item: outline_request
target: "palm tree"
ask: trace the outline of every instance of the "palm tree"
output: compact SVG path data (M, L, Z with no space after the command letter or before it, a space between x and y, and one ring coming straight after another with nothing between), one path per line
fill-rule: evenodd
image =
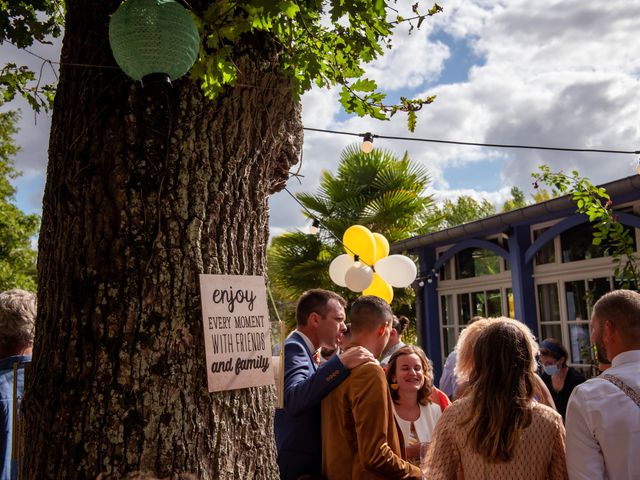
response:
M273 239L268 252L268 270L272 286L278 297L292 301L309 288L325 288L338 291L350 300L359 295L332 284L328 274L329 263L344 251L340 242L344 232L350 225L359 224L385 236L391 243L427 231L433 224L435 207L431 196L426 193L431 180L426 168L411 161L406 153L400 160L391 152L375 148L370 154L362 153L358 145L351 145L342 152L337 173L324 172L317 193L297 193L296 197L308 211L303 212L308 217L318 219L323 227L317 236L296 232L286 233ZM394 306L412 301L407 295L397 291Z

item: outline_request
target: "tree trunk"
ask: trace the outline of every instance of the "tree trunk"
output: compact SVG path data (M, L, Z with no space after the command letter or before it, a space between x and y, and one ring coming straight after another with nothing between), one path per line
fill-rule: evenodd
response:
M208 394L198 280L198 273L263 274L268 233L268 195L284 185L289 167L296 162L302 139L299 105L293 100L289 83L278 73L278 53L267 36L245 36L233 55L240 72L239 85L212 101L205 99L196 83L188 79L175 81L172 88L140 89L118 69L78 65L115 65L108 44L108 19L120 2L112 0L69 0L67 15L61 73L54 110L39 248L39 309L34 356L25 394L25 445L21 479L93 479L102 471L116 479L133 470L150 471L161 477L190 472L202 479L277 479L273 433L274 389L267 387Z

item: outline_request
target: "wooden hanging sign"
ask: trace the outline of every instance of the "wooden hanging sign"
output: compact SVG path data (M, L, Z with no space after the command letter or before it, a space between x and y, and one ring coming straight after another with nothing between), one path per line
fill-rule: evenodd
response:
M199 274L202 308L202 315L208 377L208 392L230 390L267 385L273 385L274 381L271 364L271 348L269 315L266 298L266 288L263 276L244 276Z

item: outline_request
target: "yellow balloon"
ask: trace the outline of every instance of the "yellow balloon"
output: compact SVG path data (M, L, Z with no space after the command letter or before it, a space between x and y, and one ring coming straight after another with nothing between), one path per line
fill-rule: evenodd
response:
M376 262L381 259L389 255L390 248L388 240L381 234L377 233L373 233L376 245L376 251L375 260Z
M393 290L391 286L387 283L376 273L373 277L373 280L370 286L361 293L364 295L372 295L381 298L391 305L393 298Z
M374 237L370 230L363 226L357 225L353 225L346 230L343 236L343 242L345 246L345 251L351 255L357 254L363 262L370 266L371 266L375 263L376 247L376 242Z

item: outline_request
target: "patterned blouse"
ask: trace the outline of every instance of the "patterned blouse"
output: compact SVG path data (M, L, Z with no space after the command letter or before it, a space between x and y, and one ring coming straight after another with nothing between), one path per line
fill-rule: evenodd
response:
M532 422L521 434L519 443L515 447L513 459L509 462L489 463L468 444L467 440L471 424L462 424L468 417L472 399L468 396L453 403L444 413L437 426L422 470L429 480L440 480L462 478L466 480L480 480L484 479L501 480L514 480L518 479L535 480L567 480L568 476L565 459L565 429L560 415L549 407L532 402ZM462 475L458 477L459 469Z

